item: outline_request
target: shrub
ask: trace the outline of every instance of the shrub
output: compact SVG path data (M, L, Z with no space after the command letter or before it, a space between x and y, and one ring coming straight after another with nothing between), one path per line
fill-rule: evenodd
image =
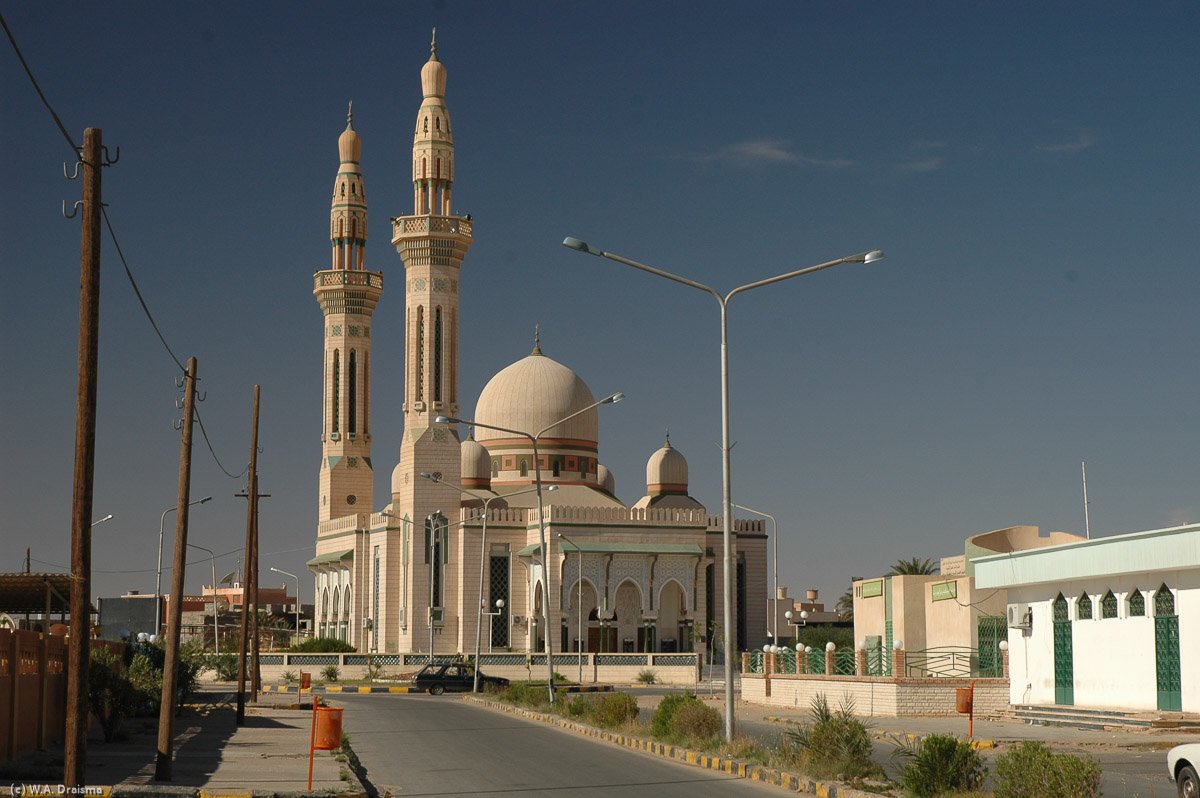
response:
M544 709L549 705L545 683L540 684L528 681L513 681L504 692L502 697L506 702L532 709Z
M320 638L310 638L292 646L288 651L295 653L347 653L357 651L354 647L346 642L335 638L324 637Z
M637 682L645 684L655 684L657 681L657 674L653 669L647 668L640 671L637 676Z
M157 713L161 705L162 683L162 670L154 668L151 659L140 653L134 655L125 673L134 693L130 715L152 715Z
M624 727L636 719L640 710L635 697L627 693L614 692L601 694L596 720L596 724L604 728L613 729Z
M282 675L282 678L286 683L291 684L297 682L298 677L295 671L289 670L285 670Z
M1022 798L1035 795L1041 798L1097 798L1100 794L1101 767L1092 756L1078 756L1062 753L1055 753L1039 742L1027 741L997 759L994 795L998 798Z
M818 778L840 778L851 780L882 776L882 768L870 759L873 746L866 724L853 717L854 701L845 697L836 712L830 710L825 694L819 694L811 701L810 710L812 721L809 725L788 732L788 738L807 755L806 770Z
M340 668L335 664L331 664L324 667L321 672L323 678L327 681L337 682L340 676Z
M239 670L237 656L232 653L224 653L215 658L214 663L217 681L232 681L237 679Z
M946 734L934 734L925 738L919 743L903 773L902 782L907 792L916 798L934 798L943 794L958 791L979 789L986 775L982 758L969 743Z
M383 665L379 663L372 657L368 656L367 664L365 667L364 678L372 681L381 678L383 671Z
M723 718L717 710L701 702L697 701L679 707L671 720L671 730L674 736L680 739L692 741L702 741L718 736L722 730L723 724Z
M658 739L668 739L672 733L672 721L676 712L683 706L700 703L700 699L688 691L678 694L668 694L661 699L651 721L651 734Z
M90 710L100 723L105 741L110 742L116 738L124 718L135 710L138 700L137 692L128 678L122 657L106 647L99 647L91 650L88 686L88 700Z

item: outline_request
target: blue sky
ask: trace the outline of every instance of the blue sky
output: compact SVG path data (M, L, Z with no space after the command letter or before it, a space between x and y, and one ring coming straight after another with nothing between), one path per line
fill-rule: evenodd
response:
M387 217L412 212L408 154L431 30L436 24L457 151L456 210L474 215L476 240L462 271L461 395L474 398L492 374L528 353L538 323L544 352L580 373L597 396L623 390L627 401L601 410L601 454L627 504L644 494L645 464L667 429L691 465L691 493L716 513L720 503L718 308L711 296L561 247L565 235L722 289L876 247L888 258L872 266L844 266L741 295L730 304L734 500L779 517L780 583L834 600L852 577L882 574L896 559L960 554L965 536L1015 524L1084 531L1080 461L1087 461L1094 536L1200 521L1195 452L1200 449L1198 345L1191 316L1200 285L1200 158L1197 154L1200 8L1193 3L502 3L78 4L0 3L29 64L75 140L96 125L121 161L103 174L109 217L147 303L177 356L199 358L203 417L218 458L234 474L248 461L252 385L261 384L262 566L299 573L306 601L317 511L322 323L310 275L328 264L328 210L347 102L353 99L371 215L367 267L385 273L385 293L374 316L376 508L385 505L401 436L402 263L389 242ZM72 153L4 42L0 86L3 374L0 489L4 502L2 572L20 571L29 546L36 570L63 570L69 561L80 227L59 214L80 192L60 171ZM176 369L144 317L108 237L104 238L95 515L116 515L94 532L94 595L154 589L157 521L175 501L179 447ZM227 478L198 441L191 494L217 498L192 512L191 540L221 553L217 575L234 569L245 534L244 480ZM208 560L195 551L187 589L211 581Z

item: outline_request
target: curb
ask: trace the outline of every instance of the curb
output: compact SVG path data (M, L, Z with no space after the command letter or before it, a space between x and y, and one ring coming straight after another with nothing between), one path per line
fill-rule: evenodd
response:
M582 724L564 718L467 695L462 698L490 709L503 711L536 721L549 724L593 738L704 768L721 772L797 792L830 798L871 798L882 794L855 789L838 782L819 781L800 774L775 769L743 761L712 755L681 747L658 742L650 739L612 732Z
M309 692L318 693L425 693L425 690L410 686L397 687L389 686L318 685L311 688L304 688ZM290 685L265 685L260 688L260 692L287 693L298 693L300 688Z

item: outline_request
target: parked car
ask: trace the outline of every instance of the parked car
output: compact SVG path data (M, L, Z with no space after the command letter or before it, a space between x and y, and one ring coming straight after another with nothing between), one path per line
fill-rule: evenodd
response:
M1169 774L1176 784L1179 798L1200 798L1200 743L1189 743L1176 746L1168 752L1167 761Z
M472 665L463 663L447 664L435 664L426 665L412 677L413 686L427 690L431 695L439 695L447 691L456 692L469 692L473 690L475 679L475 670ZM487 686L500 687L508 687L509 679L487 676L480 672L479 677L480 688L483 689Z

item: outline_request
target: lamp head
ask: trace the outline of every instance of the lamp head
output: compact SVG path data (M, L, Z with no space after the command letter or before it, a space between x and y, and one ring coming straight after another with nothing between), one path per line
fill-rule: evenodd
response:
M793 611L789 610L784 613L786 619L791 620L793 616Z
M546 492L547 491L554 491L559 489L559 485L552 485L545 487Z
M434 418L435 423L445 424L454 423L463 423L460 419L453 417L448 417L440 415Z
M572 237L566 237L562 242L565 247L597 256L602 256L602 251L592 247L579 239Z
M614 404L621 401L625 398L624 393L618 392L607 397L601 401L601 404Z
M199 500L199 504L207 503L207 502L211 501L213 497L212 496L208 496Z
M441 482L441 479L428 472L420 472L420 476L434 482Z
M497 598L496 603L497 608L502 609L505 605L505 601L502 599L498 599Z
M845 258L845 262L870 263L884 259L884 253L877 249L861 253Z

